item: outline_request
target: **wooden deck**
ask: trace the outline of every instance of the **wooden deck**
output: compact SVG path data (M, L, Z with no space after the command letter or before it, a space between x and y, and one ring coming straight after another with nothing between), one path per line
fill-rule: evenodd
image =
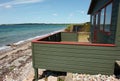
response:
M59 35L52 35L54 36L50 36L56 38L51 38L51 39L55 39L53 40L51 41L47 41L47 39L51 37L49 36L45 38L37 40L35 40L32 42L33 58L33 67L36 68L40 68L45 69L58 71L73 72L83 73L92 74L100 74L98 73L105 74L113 74L114 72L114 65L116 60L120 60L120 47L118 47L112 44L92 44L88 43L72 42L63 42L59 41L57 42L53 41L58 37L55 36L61 36Z

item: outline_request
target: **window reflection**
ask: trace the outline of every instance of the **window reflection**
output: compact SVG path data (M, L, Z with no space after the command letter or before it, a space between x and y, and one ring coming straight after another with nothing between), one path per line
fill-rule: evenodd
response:
M104 31L106 32L110 32L111 19L112 9L112 3L110 4L106 7L106 12L105 25Z
M96 15L94 15L94 19L93 24L94 22L94 28L96 25Z
M91 22L93 23L91 23L93 27L94 28L98 29L98 27L101 31L106 32L110 32L111 21L112 11L112 3L110 3L110 4L106 6L97 12L96 14L92 15L91 19L92 17L92 21Z
M98 24L98 14L96 14L96 27Z
M94 19L94 15L92 15L91 25L93 26L94 22L93 24Z
M105 11L104 7L101 11L100 22L100 30L103 30L104 28L104 15Z

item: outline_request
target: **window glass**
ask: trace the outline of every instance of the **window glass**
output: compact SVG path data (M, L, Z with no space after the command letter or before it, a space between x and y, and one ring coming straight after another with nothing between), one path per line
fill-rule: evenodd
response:
M93 22L95 28L96 25L96 15L94 15L94 19Z
M92 26L93 26L94 16L93 14L92 16L91 19L92 17L91 22Z
M104 31L106 32L110 32L111 19L111 16L112 12L111 14L112 10L112 3L110 4L106 7L106 15L105 22L105 26Z
M104 7L101 11L100 22L100 30L103 30L104 28L104 15L105 11Z
M96 26L98 29L98 14L96 14Z

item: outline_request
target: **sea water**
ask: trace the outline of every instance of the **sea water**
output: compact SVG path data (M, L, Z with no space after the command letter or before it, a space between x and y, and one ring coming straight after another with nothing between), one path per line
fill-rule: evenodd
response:
M24 42L26 40L32 40L34 38L41 37L47 34L55 32L59 30L61 30L65 29L66 25L58 24L20 24L16 25L0 25L0 51L2 48L3 50L5 46L6 48L6 45L14 43L18 44Z

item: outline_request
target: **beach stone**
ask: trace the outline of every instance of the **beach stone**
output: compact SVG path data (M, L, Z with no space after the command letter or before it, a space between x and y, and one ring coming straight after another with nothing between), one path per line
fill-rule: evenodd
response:
M73 74L71 73L67 73L67 76L65 77L65 81L74 81L76 80L73 80L77 78L75 76L76 76L78 75L73 76Z
M51 76L49 76L47 80L48 81L57 81L57 77Z

